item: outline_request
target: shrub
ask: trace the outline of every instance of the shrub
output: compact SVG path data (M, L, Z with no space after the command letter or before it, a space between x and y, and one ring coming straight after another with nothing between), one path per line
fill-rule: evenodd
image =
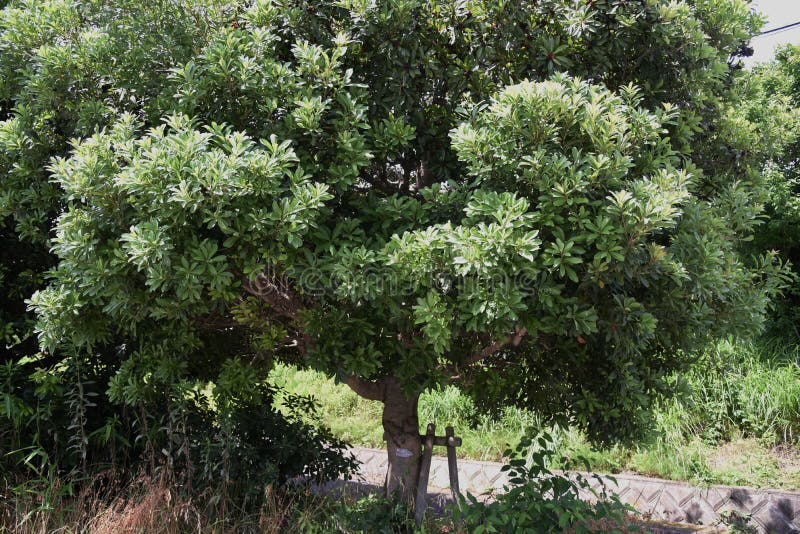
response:
M509 486L491 502L482 502L469 493L456 517L473 533L496 532L512 533L521 532L563 532L569 529L578 532L590 532L593 524L607 521L622 526L626 520L625 513L632 510L606 491L606 480L596 475L569 474L553 473L548 467L554 459L553 438L544 432L535 440L524 438L515 449L506 451L509 460L502 468L509 476ZM598 488L591 483L593 478Z
M281 485L293 478L316 481L329 480L355 470L355 460L344 452L347 446L318 421L316 405L310 397L290 394L266 382L253 369L237 360L226 361L211 390L202 391L189 381L171 381L169 376L149 375L149 382L138 381L130 369L123 369L106 392L95 381L74 377L68 368L63 374L38 372L28 377L21 365L8 363L0 368L2 404L0 411L0 448L6 452L0 459L0 470L11 480L27 480L11 492L16 495L33 491L47 495L52 484L69 487L71 492L81 491L85 482L111 464L123 483L135 476L157 477L179 487L187 498L201 494L208 497L209 512L222 503L249 511L260 506L264 489L269 484ZM280 412L275 406L276 396L282 399Z

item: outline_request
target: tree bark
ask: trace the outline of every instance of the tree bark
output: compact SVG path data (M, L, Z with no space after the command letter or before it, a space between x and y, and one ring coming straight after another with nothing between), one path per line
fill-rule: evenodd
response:
M419 479L421 444L419 431L418 404L420 393L416 392L409 397L394 377L384 379L384 393L383 397L384 407L382 420L387 444L388 464L385 488L387 497L397 498L412 507Z
M418 406L420 391L416 391L409 395L403 389L400 383L395 377L389 376L374 382L352 375L345 382L357 394L367 399L380 401L384 403L382 421L387 446L388 464L385 485L386 497L397 499L413 508L419 477L421 454L422 449L419 431Z

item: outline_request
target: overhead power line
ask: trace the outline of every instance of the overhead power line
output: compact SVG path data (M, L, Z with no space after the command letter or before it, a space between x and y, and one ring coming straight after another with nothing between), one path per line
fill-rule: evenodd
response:
M768 30L762 32L755 36L754 38L772 34L778 33L800 26L800 21L798 21L793 23L782 26Z

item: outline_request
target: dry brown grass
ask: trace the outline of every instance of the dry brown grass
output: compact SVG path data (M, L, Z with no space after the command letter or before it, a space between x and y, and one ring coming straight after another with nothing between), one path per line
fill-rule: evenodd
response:
M320 497L305 493L289 495L276 492L269 485L265 490L262 505L257 512L248 514L226 509L218 495L207 494L189 498L164 479L141 477L126 485L119 484L118 478L108 472L95 478L76 495L63 492L63 482L58 480L43 484L29 483L23 492L20 485L15 492L7 479L0 493L0 533L29 534L63 533L68 534L131 534L228 533L253 532L272 534L293 531L293 524L306 522L321 510L323 505Z
M97 510L86 522L87 531L99 534L129 534L150 532L155 533L170 534L184 532L203 532L205 527L202 515L190 500L182 497L166 484L160 481L143 485L143 490L136 491L137 495L133 497L118 498L108 505Z

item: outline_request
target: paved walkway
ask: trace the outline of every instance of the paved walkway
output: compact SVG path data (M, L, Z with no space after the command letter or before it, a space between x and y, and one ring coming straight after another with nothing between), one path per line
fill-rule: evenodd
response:
M800 534L800 493L774 490L724 486L696 487L689 484L626 474L613 475L616 485L606 478L606 487L636 509L646 518L708 526L719 524L720 514L731 511L751 517L752 524L758 528L759 532L773 534ZM500 492L507 483L506 474L500 471L501 463L459 459L458 463L460 489L475 494L492 494ZM355 448L351 450L361 464L361 478L369 483L382 483L387 468L387 458L385 450ZM449 478L446 458L433 456L429 485L434 490L449 490Z

